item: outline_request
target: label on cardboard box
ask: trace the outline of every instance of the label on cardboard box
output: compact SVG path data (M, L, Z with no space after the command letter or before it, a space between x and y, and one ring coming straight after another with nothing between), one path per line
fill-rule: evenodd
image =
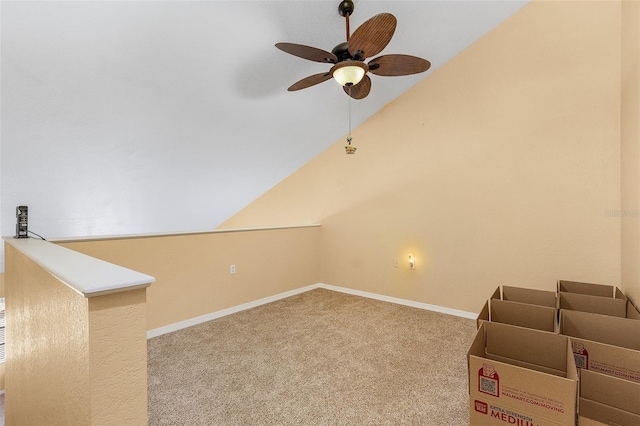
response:
M557 423L544 418L539 418L532 414L513 409L500 403L494 403L479 397L478 398L470 397L470 423L472 426L479 425L504 425L527 426L532 426L561 425L561 423Z

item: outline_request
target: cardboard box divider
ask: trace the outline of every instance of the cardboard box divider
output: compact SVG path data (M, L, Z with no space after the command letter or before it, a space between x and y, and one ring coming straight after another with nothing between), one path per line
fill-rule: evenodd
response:
M552 332L557 332L557 309L554 307L550 307L510 301L494 299L490 303L490 321L503 323L517 326Z
M588 370L581 370L579 390L579 406L578 410L580 418L593 420L607 424L614 424L624 426L635 426L640 425L640 382L634 382L606 375Z
M557 297L556 292L518 287L506 286L502 286L502 300L524 303L535 305L545 306L553 308L557 308Z
M501 289L499 285L490 297L490 299L501 299Z
M627 305L627 313L626 317L630 319L633 319L640 320L640 312L633 304L630 300L628 300Z
M580 375L580 397L591 400L629 412L638 415L638 420L640 420L640 382L634 382L588 370L581 370Z
M591 283L581 282L562 280L558 280L557 285L557 292L575 293L603 297L614 297L615 287L610 285L597 284Z
M478 329L484 321L492 321L553 332L557 330L557 304L555 292L508 286L502 286L497 288L485 303L476 320Z
M580 410L578 421L578 426L639 426L637 415L598 402L583 398L579 398Z
M577 409L577 370L568 337L554 333L493 322L483 322L476 335L468 353L468 360L471 425L502 424L511 421L512 424L531 424L575 424Z
M559 334L561 334L579 339L592 341L629 349L636 351L640 351L640 323L636 320L616 317L586 312L567 310L560 310Z
M485 302L485 303L476 320L477 329L478 328L480 328L483 322L488 321L490 321L490 311L489 304L491 299L490 299Z
M600 314L625 318L627 310L627 299L621 292L617 294L615 298L609 297L595 296L577 293L560 292L558 300L558 309L573 310Z

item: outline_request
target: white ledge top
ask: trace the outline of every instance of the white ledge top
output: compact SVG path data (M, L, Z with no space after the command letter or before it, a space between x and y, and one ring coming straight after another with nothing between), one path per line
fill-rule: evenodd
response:
M10 237L4 237L5 242L11 245L77 292L86 297L90 297L148 287L152 283L156 281L154 277L144 274L85 255L47 241L30 238L17 239Z

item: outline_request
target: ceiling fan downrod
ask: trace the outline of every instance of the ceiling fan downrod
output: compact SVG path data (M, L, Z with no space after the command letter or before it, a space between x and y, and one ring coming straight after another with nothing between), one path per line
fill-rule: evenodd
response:
M346 21L346 39L348 43L350 37L350 33L349 16L353 13L354 5L353 1L349 0L344 0L338 5L338 10L341 16L345 17Z

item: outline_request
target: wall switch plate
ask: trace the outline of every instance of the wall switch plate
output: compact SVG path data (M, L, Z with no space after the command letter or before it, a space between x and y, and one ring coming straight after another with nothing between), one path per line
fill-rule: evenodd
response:
M394 258L393 261L393 267L395 268L399 268L399 260L398 258Z
M236 273L236 266L237 265L233 264L231 265L230 266L230 274L232 275Z

